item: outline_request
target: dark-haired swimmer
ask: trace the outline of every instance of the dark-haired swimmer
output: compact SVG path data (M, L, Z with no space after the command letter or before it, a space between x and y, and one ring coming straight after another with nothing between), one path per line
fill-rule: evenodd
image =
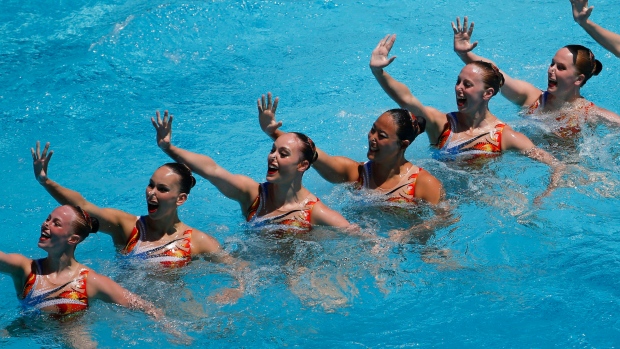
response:
M46 258L34 260L19 254L7 254L0 251L0 272L11 275L20 302L25 310L57 316L69 315L87 309L91 300L97 299L127 307L141 310L157 318L163 316L162 312L156 309L151 303L128 291L110 279L77 262L74 256L75 249L89 234L97 231L98 222L78 206L63 205L53 210L42 224L38 246L48 253Z
M321 225L345 228L350 226L349 222L337 212L329 208L302 185L302 177L316 159L316 150L313 142L305 135L298 133L287 133L275 142L267 158L267 169L266 182L260 184L247 176L232 174L217 164L212 158L176 147L171 142L173 116L165 111L163 120L158 112L152 122L157 132L157 142L159 147L174 160L187 165L195 172L209 181L227 197L238 202L246 220L255 225L286 225L296 232L306 232L316 225Z
M602 65L586 47L579 45L567 45L556 52L548 69L548 85L546 91L542 91L531 84L521 80L514 79L502 72L505 82L501 90L502 95L515 104L527 108L526 114L555 113L553 123L553 133L559 137L564 138L570 137L579 133L584 122L591 123L603 122L609 125L620 126L620 116L608 110L598 107L580 95L580 90L593 75L598 75L602 69ZM475 61L492 62L473 53L472 50L477 46L477 42L469 43L474 27L474 22L469 27L465 16L462 28L458 17L455 24L451 23L454 33L454 50L464 63L468 64Z
M554 187L559 179L559 169L562 167L552 155L537 147L524 135L515 131L492 114L488 107L489 100L498 92L504 80L502 75L494 65L484 62L473 62L465 66L458 75L455 88L457 111L448 113L424 105L415 97L405 85L395 80L384 70L396 57L387 58L395 40L395 35L386 35L372 52L370 66L374 76L387 94L403 108L426 119L426 132L431 144L439 149L440 158L452 158L466 159L493 156L507 150L516 150L534 159L551 166L554 172L551 178L551 182L545 195Z
M321 176L332 183L356 183L358 187L368 189L385 195L387 201L408 202L423 200L432 204L438 204L442 195L442 184L427 171L409 162L405 157L405 152L408 147L420 133L424 132L425 120L411 115L406 109L393 109L385 112L376 120L368 134L368 161L363 163L341 156L332 156L317 148L318 160L314 163L314 167ZM278 139L285 133L278 128L283 124L275 120L275 114L279 100L277 96L272 104L272 94L268 93L266 101L264 95L258 100L259 120L262 130L273 139Z
M588 0L570 0L572 7L573 17L576 23L577 23L594 39L602 46L620 59L620 35L610 31L600 26L589 19L589 18L595 6L588 7Z
M99 220L101 231L110 235L115 245L121 253L132 258L156 263L164 267L180 267L200 256L207 256L216 261L242 267L246 265L226 253L215 238L187 225L180 220L178 214L178 207L184 204L188 198L189 193L195 182L190 169L178 163L168 163L157 169L151 177L145 191L148 216L138 216L112 208L101 208L85 199L80 193L64 187L48 178L48 165L54 151L50 151L48 142L41 153L39 141L35 149L31 149L35 178L59 204L69 204L82 207L85 211ZM238 279L240 284L238 289L227 289L215 300L223 302L234 302L242 295L244 288L243 280Z

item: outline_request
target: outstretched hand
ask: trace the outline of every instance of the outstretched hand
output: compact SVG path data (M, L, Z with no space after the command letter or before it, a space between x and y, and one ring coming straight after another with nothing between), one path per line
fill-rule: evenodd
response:
M371 56L370 65L371 70L379 70L385 68L395 60L397 56L388 57L389 53L392 48L396 38L396 34L388 34L381 40L372 52Z
M162 120L159 111L156 111L156 118L151 118L152 123L156 131L156 140L158 145L162 150L166 150L170 147L171 143L172 123L173 119L173 115L168 116L168 110L164 111L164 116Z
M478 43L477 41L472 44L470 41L473 32L474 26L474 21L468 28L468 18L466 15L463 20L463 25L461 26L459 17L456 18L456 26L454 22L451 22L452 28L454 32L454 51L458 54L464 54L471 51L476 47Z
M572 5L573 17L575 21L579 24L585 24L588 19L594 7L588 7L588 0L570 0Z
M277 130L282 126L282 122L276 121L275 116L276 111L279 100L278 96L272 101L272 95L270 91L267 95L267 101L264 94L257 101L259 124L264 133L268 135L273 138Z
M35 177L38 182L42 184L48 180L47 171L48 173L48 165L54 152L49 150L50 143L48 141L45 145L42 154L40 148L40 143L38 140L36 143L36 150L33 148L31 148L31 153L33 160L33 168Z

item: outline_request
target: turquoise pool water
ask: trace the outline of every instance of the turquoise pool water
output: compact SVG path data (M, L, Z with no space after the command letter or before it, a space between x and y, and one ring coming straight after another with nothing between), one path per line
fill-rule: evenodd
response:
M50 167L50 176L101 206L110 206L137 214L145 214L143 191L153 170L169 159L157 148L150 120L156 109L169 109L176 117L173 140L182 147L209 155L232 171L263 180L270 141L261 133L256 118L256 98L270 90L281 98L278 114L287 130L306 132L327 152L365 160L366 133L377 116L394 105L377 84L368 69L369 54L386 32L399 35L393 53L398 57L388 71L409 86L422 102L446 111L455 109L453 86L461 64L452 50L451 20L466 14L476 22L477 52L491 58L512 75L545 87L547 65L558 47L575 42L591 47L604 66L602 74L590 80L582 93L599 105L619 113L620 105L615 94L620 61L599 47L572 20L568 0L515 2L439 0L429 4L411 1L217 1L199 2L97 1L2 2L0 48L1 161L0 220L5 228L0 250L35 257L44 256L36 246L40 224L56 204L33 179L29 149L39 140L50 141L55 152ZM456 222L437 230L425 245L358 240L327 231L305 239L274 239L248 230L236 205L201 178L181 212L182 220L217 237L227 249L252 263L248 293L235 305L215 305L208 297L235 283L224 267L198 260L185 269L165 273L119 262L107 235L93 235L78 248L76 258L164 308L177 328L187 333L196 347L284 347L386 348L405 347L615 347L620 343L619 299L620 189L618 131L601 127L588 131L572 150L557 150L549 144L539 123L519 117L518 109L499 96L492 100L490 110L557 156L573 164L557 190L538 207L532 200L545 189L549 174L547 167L513 153L475 169L434 160L425 136L420 136L406 156L443 180ZM114 348L185 347L184 342L166 333L146 316L98 302L78 321L100 347ZM385 238L390 230L433 217L424 206L409 213L383 215L371 203L340 186L332 186L310 170L305 179L306 186L349 219ZM17 348L66 346L57 323L22 317L9 277L1 276L0 294L6 305L0 313L0 346ZM593 15L596 21L620 33L616 20L620 4L607 0L599 0Z

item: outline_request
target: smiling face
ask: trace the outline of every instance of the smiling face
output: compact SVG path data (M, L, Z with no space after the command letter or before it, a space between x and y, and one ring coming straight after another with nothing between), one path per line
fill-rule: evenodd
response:
M176 212L178 206L184 203L187 198L187 194L180 192L180 183L181 177L166 166L162 166L154 172L146 188L146 198L149 216L150 218L155 219L167 216Z
M369 160L373 160L378 163L386 160L390 160L398 156L402 148L401 142L397 135L397 127L391 115L387 112L383 114L376 120L368 134L368 149L367 156Z
M41 234L38 242L38 246L48 252L61 252L67 250L71 245L75 246L81 239L74 231L74 227L73 223L76 218L76 212L69 206L60 206L52 211L47 218L41 225Z
M480 109L481 104L488 102L493 95L493 89L486 87L484 82L481 68L472 64L467 64L461 71L458 76L455 88L456 99L457 107L460 112L472 112Z
M276 139L269 154L267 159L268 165L266 180L271 183L276 183L280 182L284 183L289 182L300 173L302 173L309 167L309 162L303 159L301 149L301 142L297 136L292 133L286 133Z
M574 89L579 87L584 76L578 73L574 64L574 58L572 53L566 48L561 48L554 56L548 69L548 86L547 90L551 93L556 93L563 94L574 91Z

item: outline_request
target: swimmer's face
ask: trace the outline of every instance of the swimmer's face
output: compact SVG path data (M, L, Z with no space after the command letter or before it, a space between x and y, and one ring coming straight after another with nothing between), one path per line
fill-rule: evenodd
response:
M547 90L551 93L565 93L574 91L574 89L579 87L581 83L580 75L577 73L576 68L573 62L574 56L567 48L563 48L558 50L552 60L548 69L548 86Z
M292 133L286 133L276 139L268 156L267 160L268 164L266 180L272 183L281 182L291 182L295 176L302 174L309 166L309 162L303 159L301 148L301 141L297 136Z
M486 88L483 79L483 73L480 67L471 64L464 67L459 74L455 86L455 90L457 107L460 112L475 111L480 108L481 103L486 103L492 96L492 89Z
M176 211L177 207L183 204L187 198L187 194L180 192L180 185L181 177L166 166L162 166L154 172L150 179L145 191L149 217L154 219L166 216Z
M398 156L401 149L401 143L397 135L397 126L389 113L384 113L374 122L372 127L368 134L368 150L367 155L368 159L379 163L386 160L391 160Z
M74 221L77 217L75 211L69 206L60 206L52 211L47 218L41 225L41 234L39 238L38 245L41 248L49 252L61 252L67 249L69 245L79 243L80 237L74 233Z

